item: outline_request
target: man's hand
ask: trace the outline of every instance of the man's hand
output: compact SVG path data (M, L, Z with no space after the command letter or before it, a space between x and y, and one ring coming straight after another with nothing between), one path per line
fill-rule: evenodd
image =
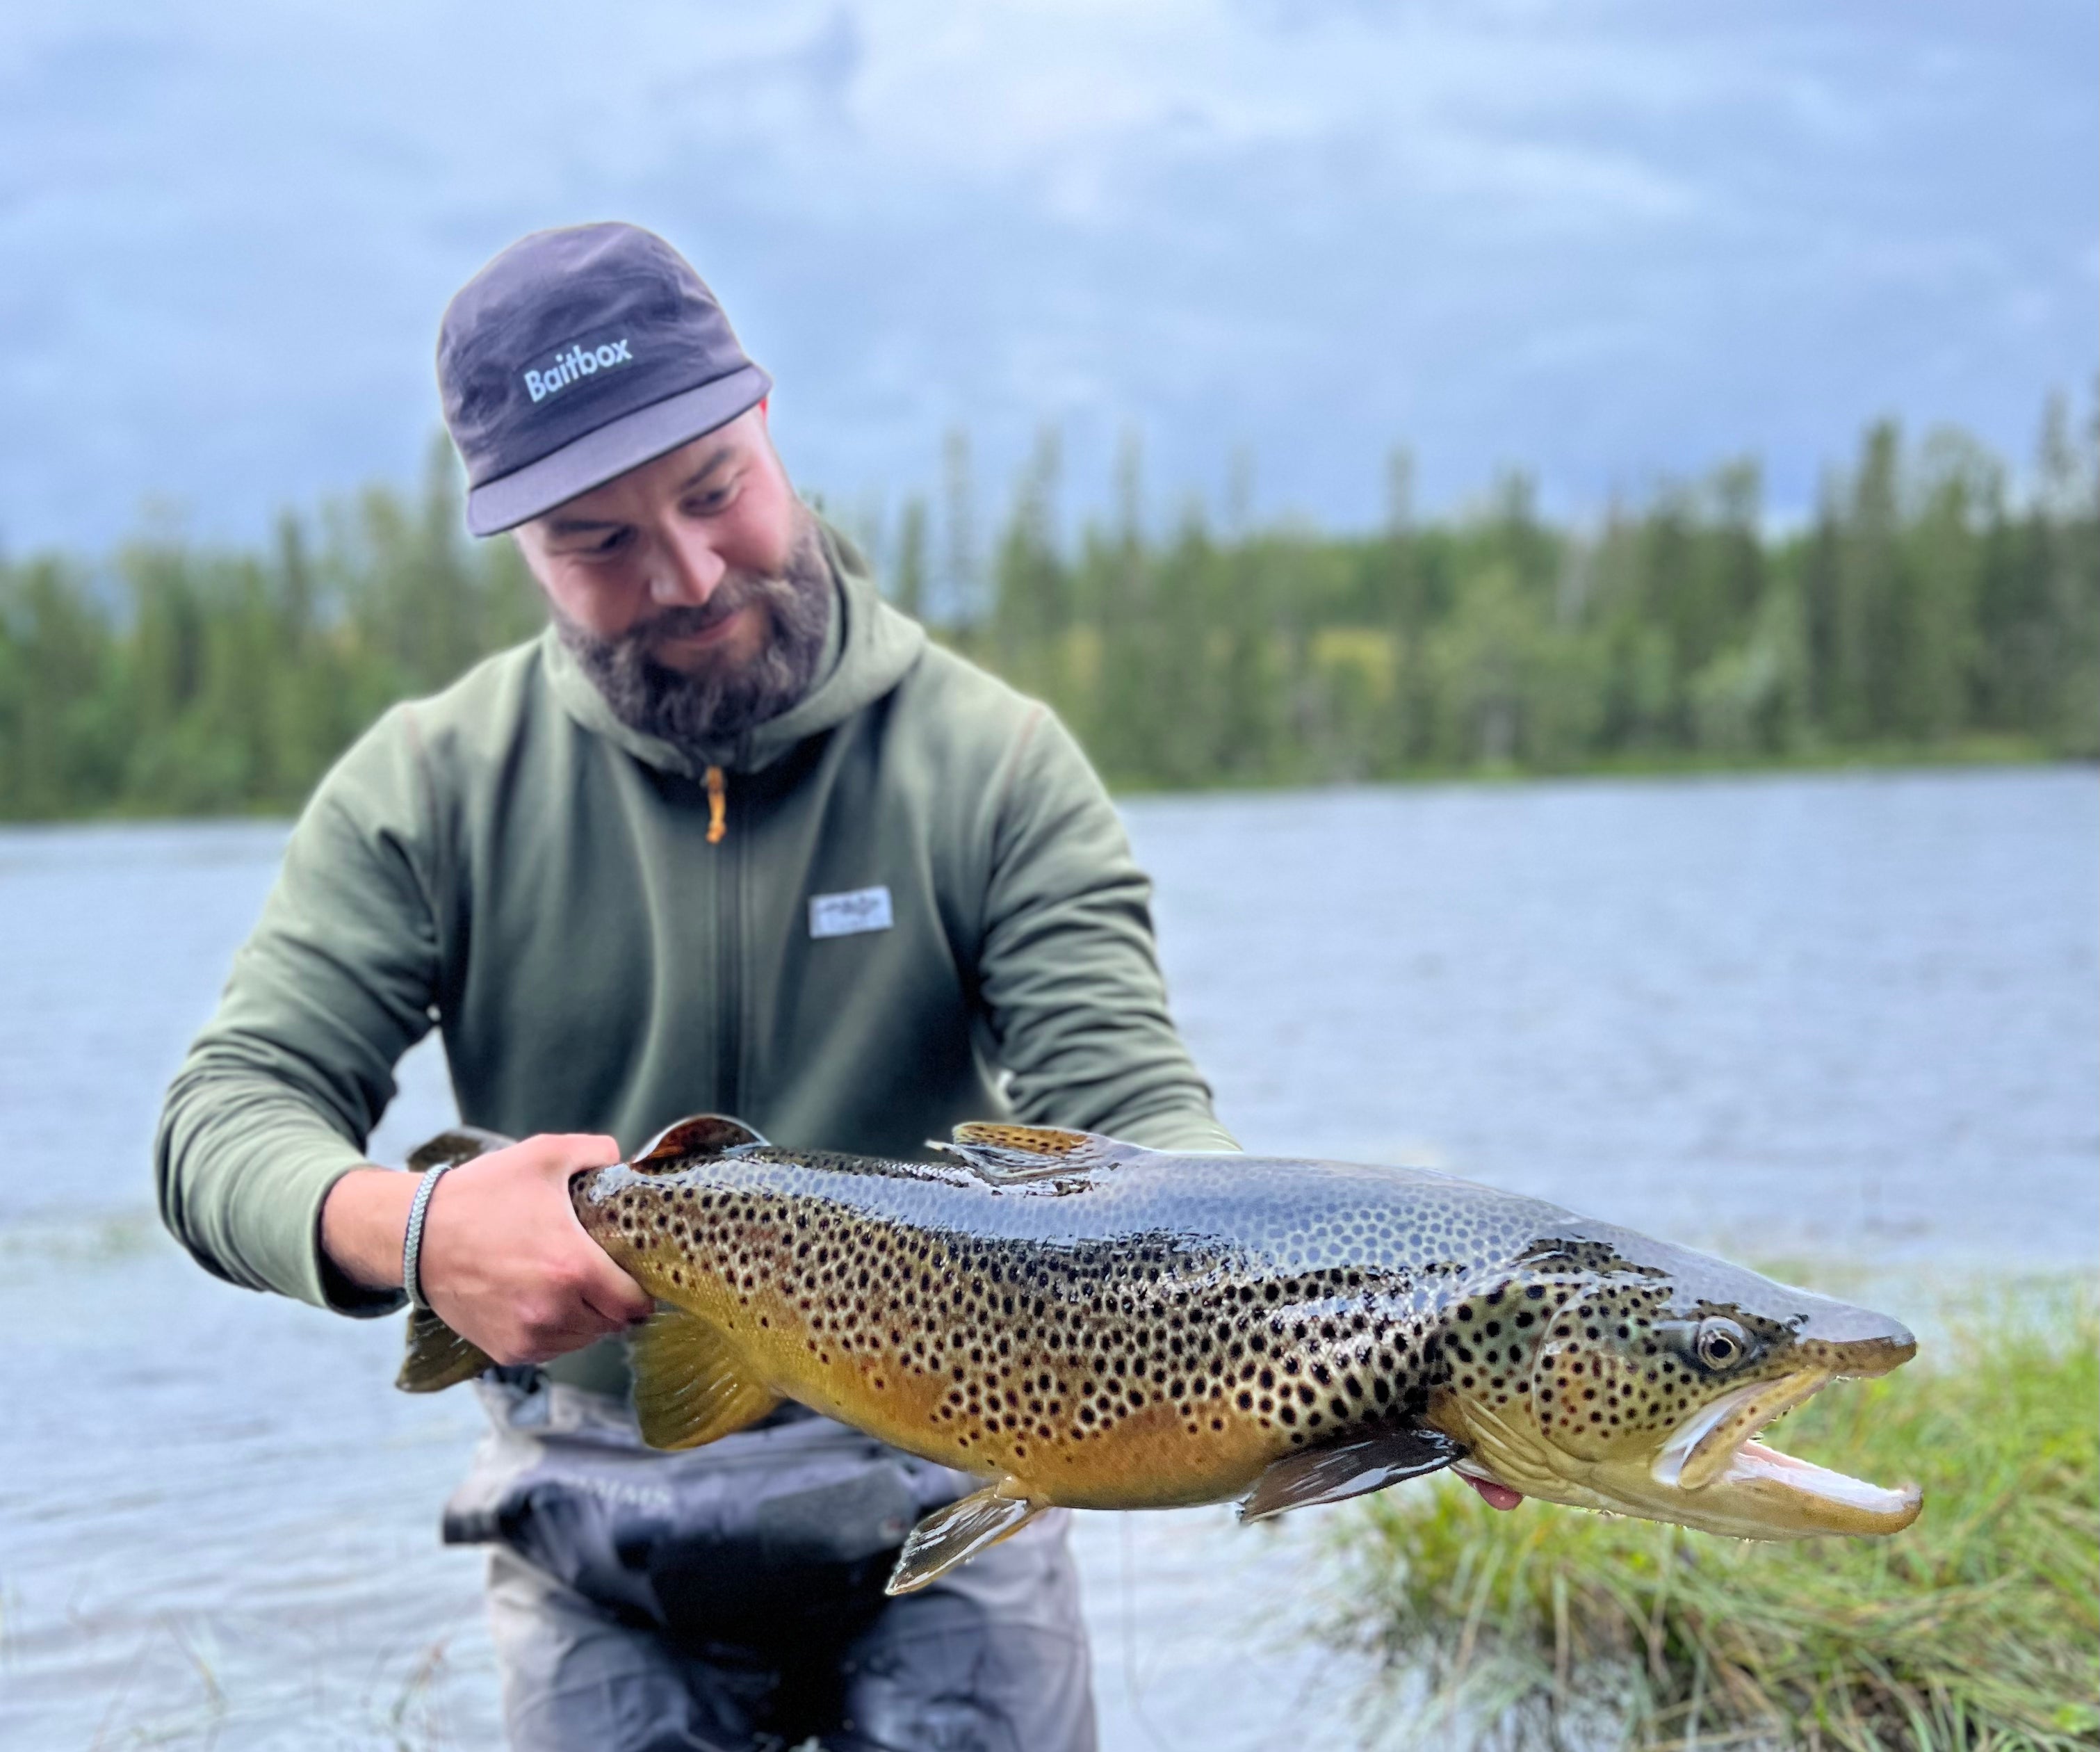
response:
M626 1328L651 1314L653 1300L589 1237L576 1218L567 1188L572 1174L619 1160L618 1145L610 1136L542 1134L449 1170L428 1201L418 1269L425 1296L447 1325L500 1363L542 1362ZM320 1227L324 1250L346 1276L368 1288L399 1287L402 1244L415 1178L383 1170L355 1170L337 1182L324 1206Z

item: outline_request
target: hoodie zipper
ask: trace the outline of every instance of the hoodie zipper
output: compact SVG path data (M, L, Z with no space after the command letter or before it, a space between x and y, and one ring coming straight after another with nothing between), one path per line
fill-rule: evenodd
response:
M711 765L705 770L704 783L708 806L708 824L706 835L707 843L711 845L719 845L727 832L726 775L721 766Z
M734 1115L740 1103L741 914L742 839L723 853L716 885L717 1105L719 1111ZM720 766L709 766L704 776L709 813L705 841L711 846L721 846L729 834L726 774Z

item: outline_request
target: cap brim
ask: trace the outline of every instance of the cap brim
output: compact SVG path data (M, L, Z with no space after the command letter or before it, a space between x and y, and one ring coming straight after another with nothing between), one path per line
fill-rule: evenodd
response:
M655 402L598 427L549 455L469 491L465 507L468 531L475 536L490 536L518 526L723 425L759 404L770 392L773 381L761 367L748 364L730 374Z

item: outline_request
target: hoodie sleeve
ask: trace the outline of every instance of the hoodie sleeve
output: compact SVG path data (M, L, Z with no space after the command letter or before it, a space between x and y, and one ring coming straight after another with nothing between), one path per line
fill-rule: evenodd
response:
M363 1144L395 1092L392 1070L403 1053L430 1028L439 958L430 892L423 878L428 836L409 710L398 708L348 752L323 783L293 832L280 873L254 933L238 953L216 1014L192 1045L167 1094L154 1152L160 1207L166 1226L203 1266L230 1282L357 1314L383 1314L402 1304L400 1293L360 1291L326 1263L319 1240L320 1207L338 1178L363 1163Z
M1025 725L1001 788L995 816L977 981L1017 1116L1024 1122L1091 1129L1156 1148L1237 1149L1213 1114L1211 1093L1173 1026L1155 951L1148 880L1136 866L1121 823L1100 781L1073 739L1048 709L1037 706Z

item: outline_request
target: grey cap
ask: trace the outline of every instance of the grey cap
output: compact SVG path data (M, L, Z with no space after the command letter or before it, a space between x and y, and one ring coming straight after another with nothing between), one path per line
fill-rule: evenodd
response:
M607 223L531 233L495 257L452 299L441 324L436 361L444 419L468 471L467 526L476 536L510 529L735 418L768 395L772 379L744 355L719 303L691 266L660 236L629 224Z

